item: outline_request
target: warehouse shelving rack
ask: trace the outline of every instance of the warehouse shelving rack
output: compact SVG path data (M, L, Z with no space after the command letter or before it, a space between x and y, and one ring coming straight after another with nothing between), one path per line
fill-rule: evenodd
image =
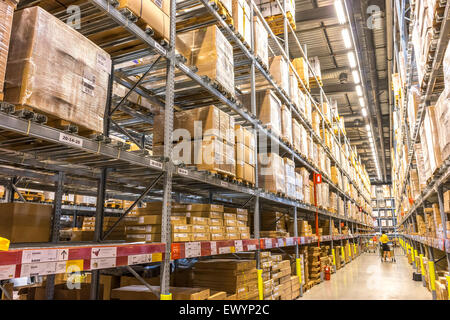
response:
M375 186L376 190L376 197L372 199L372 209L374 220L378 221L377 222L377 227L379 228L379 232L385 231L388 232L396 233L396 226L397 218L395 214L395 207L394 203L395 199L390 195L386 198L382 190L379 186ZM388 225L384 226L382 225L382 221L386 221ZM383 211L383 216L381 216L381 211ZM390 226L389 221L392 221Z
M406 99L404 109L400 111L403 121L399 143L407 146L408 154L403 156L403 147L398 155L398 159L406 155L407 163L405 177L400 177L399 172L394 173L400 182L398 186L400 191L396 200L396 213L400 215L399 224L400 228L408 227L416 232L415 220L417 215L422 213L429 203L438 203L440 212L444 238L433 238L403 233L405 250L413 250L416 255L427 256L432 263L434 271L434 264L443 259L447 259L447 267L450 272L450 240L446 238L446 225L447 219L444 211L443 196L444 190L448 190L450 185L450 159L444 159L441 167L436 170L429 181L427 181L427 186L413 202L411 208L406 212L400 211L403 197L407 197L406 192L406 187L408 183L410 170L414 164L414 147L419 137L419 130L425 118L425 110L440 92L442 88L436 86L436 80L441 76L442 60L449 40L450 28L450 1L440 1L438 5L445 8L442 16L436 14L434 18L435 22L440 24L440 31L434 34L429 54L423 82L420 86L421 92L421 100L412 133L408 124L407 109L408 99ZM405 5L404 1L400 4L398 0L395 7L396 11L394 27L394 38L396 26L399 28L401 45L399 49L395 41L394 48L398 71L399 54L402 54L407 62L407 68L406 72L407 80L404 90L406 98L412 82L417 80L417 66L414 58L411 34L415 18L413 12L415 2L411 1L410 8L411 14L408 33L406 33ZM442 251L443 257L434 256L433 248ZM420 263L415 263L416 270L420 273ZM438 223L434 215L435 227L437 231ZM436 292L432 290L433 299L436 299Z
M121 34L109 41L100 40L96 43L106 49L118 45L122 50L112 52L113 61L103 135L90 139L50 127L36 121L35 114L15 115L11 106L2 105L0 115L0 132L9 139L0 142L0 161L12 167L0 169L0 175L14 178L2 180L8 186L6 199L10 199L17 187L28 187L55 192L53 234L51 243L19 245L12 245L10 251L0 253L0 265L3 279L19 276L28 268L38 268L37 275L47 275L47 297L52 299L54 275L63 271L68 262L82 260L83 271L92 270L91 299L98 298L99 269L161 261L161 298L169 296L169 266L171 259L212 255L221 253L256 250L256 258L259 266L257 250L294 245L298 256L298 245L329 241L341 241L347 239L358 241L357 226L371 227L347 216L346 205L343 214L336 214L304 203L265 192L259 188L257 179L253 189L183 165L175 165L172 161L172 147L173 109L192 108L196 102L190 95L201 94L204 104L215 104L221 109L236 116L236 122L255 130L275 143L299 165L319 174L339 196L358 205L347 193L332 183L330 178L309 160L297 153L267 129L250 113L246 112L238 101L222 93L204 78L197 75L194 68L184 65L183 58L175 54L176 19L172 17L170 25L170 43L163 43L154 39L150 32L145 32L124 14L115 9L113 1L91 0L80 3L81 13L87 16L80 32L91 39L98 39L102 32L111 29L120 30ZM171 199L178 201L195 202L214 202L244 207L253 202L255 215L254 239L247 240L213 241L171 244L169 228L170 204ZM235 56L242 60L238 67L250 65L250 80L251 92L255 93L256 71L261 79L265 79L317 143L322 146L331 160L349 180L365 203L369 205L368 186L355 182L312 128L311 124L295 108L287 95L272 79L266 69L206 0L171 3L171 16L176 17L177 9L196 4L203 5L234 47ZM162 241L156 244L127 243L108 241L102 233L102 221L104 215L119 215L123 217L142 201L164 201ZM259 236L260 205L281 209L291 214L295 221L300 214L328 219L331 223L344 221L352 231L351 236L338 235L317 237L299 237L295 227L293 238L263 239ZM92 243L74 243L58 242L59 218L66 211L78 212L77 206L62 205L62 194L70 192L98 197L96 208L83 209L84 214L93 214L96 218L95 236ZM136 109L125 100L134 92L165 109L165 142L164 157L150 157L144 149L149 140L148 131L137 132L128 127L137 123L151 127L152 121L151 113ZM334 140L342 150L341 142L350 145L338 122L338 137L334 135L333 124L327 123L317 104L312 100L314 108L321 116L323 127L329 130ZM281 46L253 1L251 7L251 18L256 14L261 18L266 29L282 54L289 62L287 41ZM134 201L128 210L112 210L102 206L106 197ZM113 130L136 144L142 150L131 152L123 144L110 142L109 134ZM152 55L150 63L115 69L120 63ZM124 97L113 97L112 90L114 81L130 89ZM128 114L133 120L120 122L114 118L114 111ZM50 12L60 19L65 19L65 9L53 8ZM288 35L286 14L283 10L285 39ZM149 89L145 85L149 80L160 84ZM320 102L328 99L320 86ZM256 114L255 97L252 93L252 113ZM291 32L305 57L304 51L291 27ZM36 257L31 264L25 257L33 253ZM37 2L23 1L21 7ZM139 75L138 80L133 82L129 79ZM361 216L369 213L362 209Z

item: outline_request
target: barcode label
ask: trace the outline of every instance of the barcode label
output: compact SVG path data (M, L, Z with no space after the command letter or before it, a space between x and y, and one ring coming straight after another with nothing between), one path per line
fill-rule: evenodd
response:
M83 140L79 138L61 132L59 137L59 141L64 142L80 147L82 147L83 143Z
M210 243L211 249L211 255L213 255L217 254L217 246L216 242L212 242Z
M243 245L242 240L236 240L234 241L235 245L235 252L245 251L243 249Z
M247 247L248 251L251 251L256 250L256 245L248 245Z
M294 245L294 239L292 238L287 238L286 240L286 244L287 246Z
M117 255L117 247L96 247L91 249L91 259L104 258L112 257L116 257Z
M116 267L116 258L102 258L98 259L92 259L91 262L91 269L97 269L112 268Z
M132 255L128 256L128 264L130 265L147 263L152 262L152 254L142 254L138 255Z
M265 248L272 248L272 240L270 239L265 239Z
M46 249L42 250L23 250L22 255L22 264L31 263L43 262L56 261L57 259L58 253L56 249Z
M192 257L196 257L201 256L201 243L199 242L188 242L186 243L185 244L185 257L187 258Z
M150 160L150 165L157 168L162 169L163 165L162 163L154 160Z
M220 247L219 250L219 254L221 254L230 253L231 251L231 247Z

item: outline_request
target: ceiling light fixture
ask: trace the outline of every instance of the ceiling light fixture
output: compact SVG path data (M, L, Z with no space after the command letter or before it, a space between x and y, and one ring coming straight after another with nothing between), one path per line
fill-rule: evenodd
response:
M362 111L361 109L363 117L367 117L367 109L366 108L362 108Z
M345 24L346 22L346 16L345 14L343 5L341 0L335 0L334 3L335 8L339 23L341 24Z
M362 89L360 85L357 85L355 88L358 96L361 97L362 95Z
M355 84L359 84L360 83L360 79L359 74L357 70L353 70L352 72L353 80Z
M359 101L360 106L364 108L365 106L365 101L363 97L361 97L360 96Z
M348 60L351 68L355 68L356 66L356 61L355 56L353 51L349 51L351 52L348 52Z
M341 33L343 38L345 47L346 49L350 49L352 46L352 45L349 32L347 28L344 28Z

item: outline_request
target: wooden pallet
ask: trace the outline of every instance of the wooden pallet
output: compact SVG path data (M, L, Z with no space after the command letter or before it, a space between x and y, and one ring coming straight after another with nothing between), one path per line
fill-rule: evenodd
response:
M309 80L309 84L310 88L318 88L319 86L323 86L323 82L321 78L322 77L317 77L318 81L317 82L315 77L310 77Z
M213 18L211 14L205 13L207 14L202 15L198 17L193 17L188 19L184 19L176 24L176 30L180 30L195 26L201 26L199 25L205 26L209 25L214 24L220 25L218 21L214 18ZM232 16L221 2L220 0L212 0L208 2L214 10L215 9L221 17L228 25L234 31L234 21Z

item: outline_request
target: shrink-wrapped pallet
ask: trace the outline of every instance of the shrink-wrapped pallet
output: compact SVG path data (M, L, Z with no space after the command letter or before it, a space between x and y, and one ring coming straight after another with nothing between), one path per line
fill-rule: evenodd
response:
M307 132L303 125L300 125L300 152L303 157L308 158L309 158L308 153L309 151L308 146L309 140L308 136L309 137Z
M301 126L296 119L293 118L292 121L292 143L295 151L299 153L301 153Z
M272 131L275 135L280 137L282 133L281 128L281 108L282 104L273 91L269 90L256 91L256 98L257 116L261 121L262 125L266 127ZM250 94L246 94L239 97L244 106L247 110L251 111L251 99Z
M111 61L108 54L77 31L39 7L32 7L16 12L14 18L6 76L5 95L5 101L15 104L26 106L55 118L66 120L87 129L102 132L104 113L107 97L107 91L111 68Z
M303 83L303 85L307 88L309 88L309 71L307 63L305 59L301 57L300 58L296 58L291 61L292 64L300 78L300 79ZM305 90L300 82L299 83L299 88L303 90L304 91Z
M288 106L282 105L281 110L281 126L282 136L281 134L282 139L292 145L292 115L291 111Z
M254 138L253 133L239 125L236 125L235 127L236 145L235 143L236 165L236 179L253 184L255 183L254 156L255 149L254 146Z
M424 122L422 127L424 130L425 135L420 137L426 142L421 145L427 148L428 164L429 162L430 171L429 175L433 174L442 162L441 154L439 146L439 137L438 130L436 122L435 113L435 106L430 106L426 108Z
M198 70L197 74L201 76L207 76L211 79L216 81L229 93L235 95L234 82L234 71L233 48L216 25L198 29L177 35L176 47L177 51L183 55L187 60L187 64L196 66Z
M299 108L300 103L299 100L299 95L298 82L297 78L293 72L292 73L292 69L289 69L289 94L290 98L297 110L299 110L300 106Z
M259 180L261 183L261 187L268 192L285 194L286 187L285 184L285 171L283 159L279 155L275 153L261 153L258 155L259 167Z
M303 179L302 175L298 172L295 172L295 177L296 195L296 199L300 201L303 201L304 197L303 190Z
M155 37L165 39L167 42L170 38L170 0L148 0L144 1L140 0L118 0L118 10L126 9L130 10L133 14L147 24L154 31Z
M420 92L418 87L416 86L411 86L408 92L408 105L407 112L410 129L409 127L411 134L413 134L417 115L418 110L420 102Z
M268 50L268 33L263 24L261 20L258 16L254 16L254 42L255 50L254 48L255 53L261 60L266 67L270 66L269 65Z
M295 199L296 197L296 188L295 165L294 161L288 158L283 158L284 164L286 191L286 196Z
M199 140L208 137L215 136L230 144L234 144L234 118L223 111L212 105L178 112L174 112L174 122L173 126L174 132L173 137L174 141L178 141L182 137L183 140ZM155 145L164 143L164 113L154 116L153 143Z
M0 3L0 16L4 17L0 21L0 101L2 101L4 95L3 91L6 69L11 31L14 12L17 2L14 0L2 0Z
M286 93L290 93L289 80L289 71L288 64L284 57L282 56L275 56L269 59L269 61L270 65L269 70L274 80Z
M241 36L246 43L250 45L251 43L251 32L250 11L250 7L246 0L232 0L232 10L233 24L234 28Z
M439 146L441 153L443 162L449 157L450 153L450 96L446 96L445 91L440 96L436 104L436 120L438 128L439 138Z

